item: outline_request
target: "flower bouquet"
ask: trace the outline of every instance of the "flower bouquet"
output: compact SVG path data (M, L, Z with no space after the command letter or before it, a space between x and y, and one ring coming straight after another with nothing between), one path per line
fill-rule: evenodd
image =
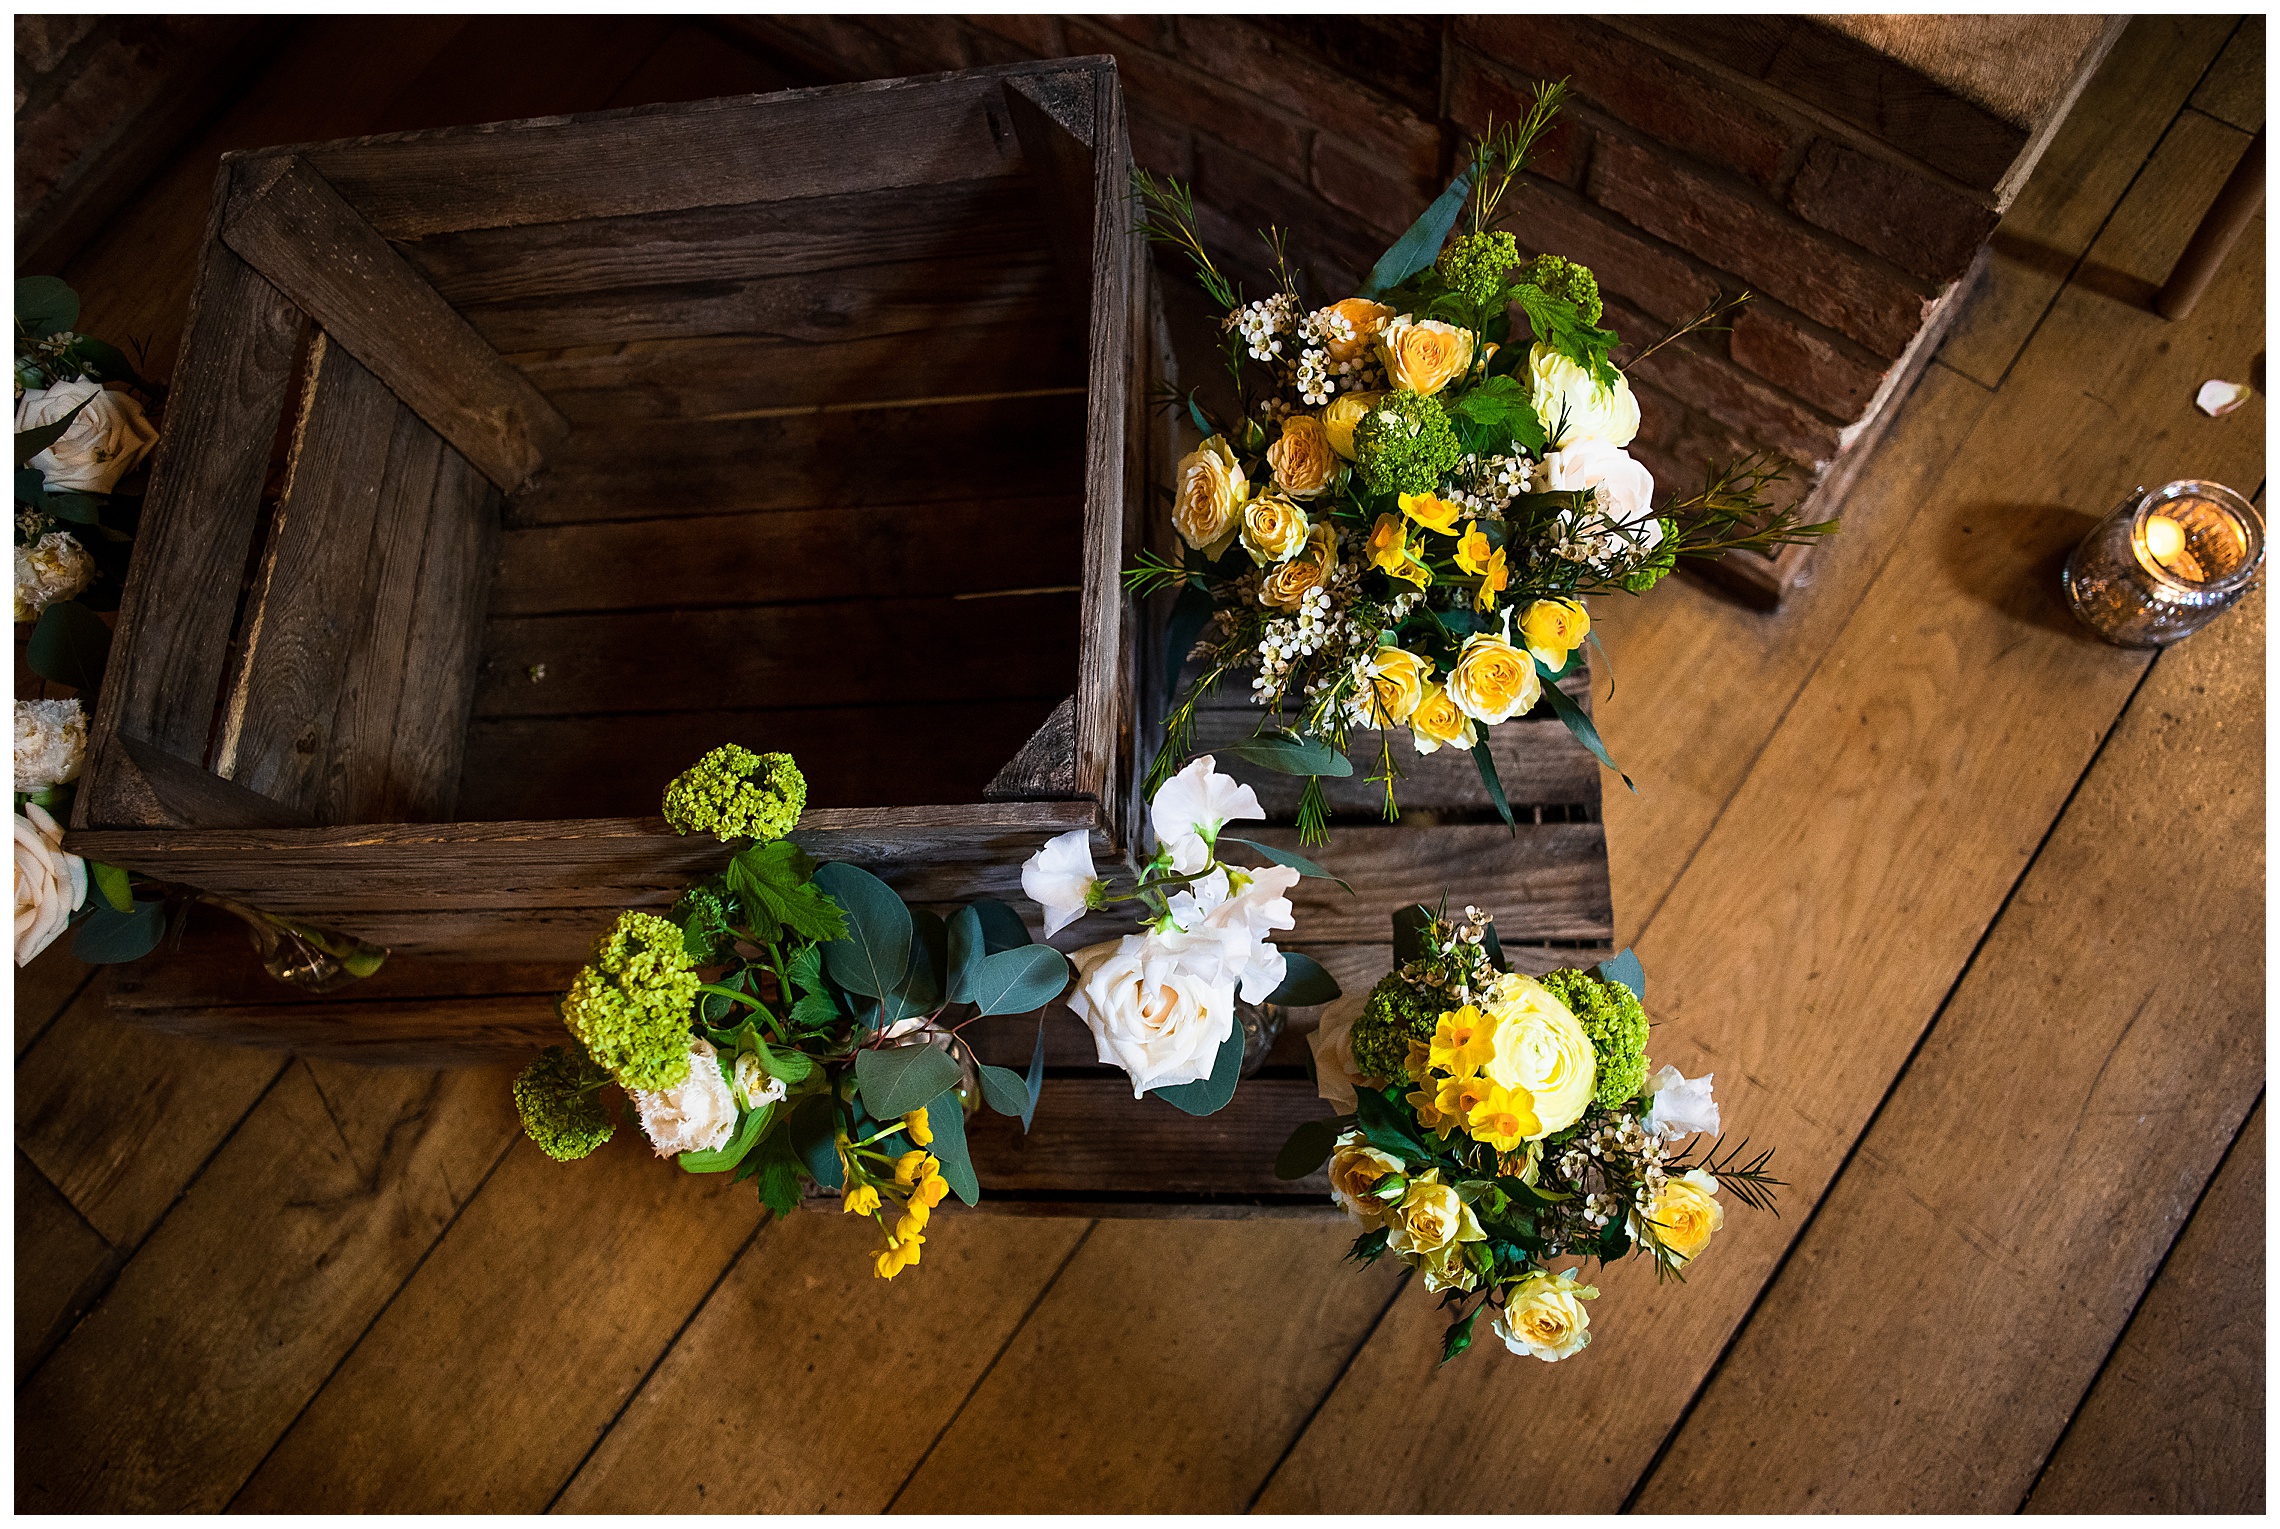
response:
M1509 1350L1556 1362L1589 1343L1588 1301L1599 1293L1552 1259L1611 1261L1634 1253L1651 1257L1658 1274L1680 1277L1723 1224L1722 1189L1742 1204L1769 1210L1779 1181L1766 1172L1772 1154L1724 1150L1709 1075L1689 1080L1668 1066L1649 1074L1643 971L1630 951L1591 970L1554 970L1537 979L1506 971L1490 915L1468 905L1455 920L1414 905L1394 918L1396 968L1374 987L1358 1017L1317 1031L1313 1041L1321 1094L1350 1112L1299 1127L1276 1163L1281 1178L1304 1178L1327 1162L1333 1200L1362 1228L1352 1252L1366 1264L1390 1253L1415 1270L1455 1315L1444 1339L1443 1361L1467 1349L1481 1311ZM1706 1148L1680 1145L1705 1132L1714 1138Z
M1509 823L1513 818L1481 731L1549 703L1589 750L1613 767L1587 715L1557 688L1590 630L1587 595L1648 590L1677 560L1812 539L1833 528L1770 507L1762 492L1783 474L1770 457L1752 457L1714 474L1696 495L1654 508L1652 475L1625 451L1641 422L1591 271L1552 254L1521 261L1515 236L1494 227L1505 197L1560 105L1563 86L1541 87L1525 120L1477 140L1449 188L1380 260L1358 294L1315 308L1301 298L1278 230L1267 231L1280 289L1247 302L1201 244L1187 188L1135 175L1149 233L1188 255L1207 294L1224 312L1223 347L1238 413L1222 421L1189 394L1184 405L1206 438L1178 464L1171 521L1184 545L1177 560L1145 552L1126 577L1135 592L1181 591L1169 617L1167 666L1199 660L1200 675L1171 711L1151 786L1187 753L1198 699L1244 670L1264 712L1259 736L1235 751L1255 764L1308 777L1297 814L1303 838L1318 842L1327 827L1321 776L1350 776L1352 732L1375 728L1387 819L1397 816L1392 730L1405 726L1418 754L1455 746L1472 752L1490 798ZM1677 333L1705 325L1732 305L1719 302Z
M689 886L666 916L629 910L617 919L559 1004L572 1043L550 1048L516 1078L513 1097L526 1135L558 1161L582 1159L611 1138L617 1121L607 1091L622 1089L652 1147L687 1171L756 1179L759 1198L778 1215L798 1208L809 1182L880 1226L875 1273L888 1279L919 1260L931 1211L951 1191L971 1205L979 1193L965 1138L965 1114L982 1104L1030 1124L1043 1079L1043 1021L1026 1075L979 1062L958 1032L977 1017L1031 1013L1063 992L1069 968L1061 953L1032 941L1020 918L1004 904L983 899L943 917L908 906L879 879L852 864L815 862L788 838L806 804L806 782L789 755L722 746L675 779L664 793L663 815L678 833L710 832L733 850L720 872Z

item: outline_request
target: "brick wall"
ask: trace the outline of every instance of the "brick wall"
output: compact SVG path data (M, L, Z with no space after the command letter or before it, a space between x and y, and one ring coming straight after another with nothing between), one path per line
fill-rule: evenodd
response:
M1903 153L1849 102L1844 72L1895 101L1890 62L1795 17L1662 24L1535 16L1421 18L932 16L755 18L735 25L819 78L875 78L1048 56L1107 53L1119 60L1138 163L1193 182L1204 234L1257 291L1267 284L1253 227L1273 221L1291 229L1316 300L1342 296L1445 183L1458 146L1490 121L1516 117L1537 78L1568 78L1574 103L1505 220L1526 248L1556 251L1593 266L1609 299L1609 323L1642 347L1721 293L1758 293L1726 332L1698 334L1647 359L1632 373L1645 416L1637 451L1666 483L1697 482L1703 462L1763 446L1791 458L1808 487L1867 432L1903 363L1993 229L2008 160L1995 139L2028 137L1918 81Z

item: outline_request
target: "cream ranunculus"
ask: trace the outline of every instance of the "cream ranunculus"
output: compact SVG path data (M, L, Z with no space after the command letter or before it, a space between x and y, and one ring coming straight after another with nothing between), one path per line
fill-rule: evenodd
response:
M1245 505L1241 513L1241 540L1254 563L1262 566L1284 562L1295 557L1306 547L1309 525L1305 512L1290 499L1280 494L1270 493L1258 496Z
M1543 984L1525 976L1510 974L1500 979L1498 995L1490 1004L1492 1052L1480 1070L1494 1084L1529 1096L1539 1125L1526 1139L1535 1140L1573 1124L1591 1102L1596 1081L1596 1057L1593 1044L1574 1014Z
M1610 553L1644 554L1659 545L1663 530L1651 507L1655 484L1648 469L1623 450L1602 441L1585 440L1549 454L1537 464L1530 479L1533 492L1590 492L1590 513L1571 530L1577 540L1605 542L1593 561L1603 560Z
M1339 1003L1327 1011L1308 1039L1317 1074L1318 1096L1344 1112L1352 1112L1357 1106L1357 1086L1363 1081L1352 1052L1351 1037L1353 1026L1361 1011L1360 1006L1350 1000Z
M1122 1068L1132 1081L1136 1099L1150 1089L1198 1081L1210 1076L1219 1048L1234 1026L1235 982L1220 969L1218 942L1208 941L1193 949L1175 950L1154 933L1127 936L1078 951L1071 957L1076 981L1066 1003L1094 1035L1099 1060Z
M1025 862L1020 876L1024 893L1044 910L1045 930L1048 939L1095 907L1101 884L1091 857L1089 830L1075 829L1052 838Z
M62 827L37 803L26 803L15 819L16 910L15 917L15 961L20 968L32 960L64 930L71 915L87 898L87 875L84 860L62 851Z
M1355 459L1354 429L1384 393L1380 392L1347 392L1334 397L1321 414L1322 427L1333 450L1348 462Z
M81 770L87 741L86 721L78 699L15 702L15 740L14 789L24 792L36 792L74 780Z
M1309 558L1295 557L1278 565L1261 580L1258 597L1261 605L1271 609L1296 610L1308 592L1323 585L1324 568Z
M1619 371L1612 389L1597 382L1588 370L1540 342L1531 350L1529 366L1534 410L1555 446L1563 448L1585 441L1598 441L1617 448L1628 445L1641 425L1638 406L1627 381Z
M1341 461L1322 421L1311 415L1298 414L1285 419L1280 435L1266 453L1275 483L1286 493L1301 498L1318 496L1329 489Z
M1430 661L1400 647L1384 646L1377 649L1366 664L1362 681L1349 710L1356 725L1381 728L1409 723L1424 698L1433 671Z
M1240 508L1249 493L1248 481L1231 448L1222 437L1212 436L1180 460L1175 471L1177 494L1173 515L1174 527L1190 547L1216 554L1236 534Z
M1474 721L1458 705L1441 684L1428 681L1418 702L1408 719L1415 751L1421 755L1433 753L1443 746L1457 746L1469 751L1478 743L1478 736Z
M1333 362L1350 363L1363 359L1369 352L1383 326L1394 316L1394 309L1366 298L1352 297L1331 305L1321 316L1330 316L1339 321L1323 326L1326 334L1325 346Z
M18 545L15 550L15 621L33 621L51 604L77 595L94 580L97 570L93 557L69 533L51 530L30 546Z
M1342 1134L1328 1161L1327 1169L1333 1200L1366 1228L1373 1229L1385 1225L1390 1206L1371 1192L1389 1178L1398 1178L1405 1168L1401 1161L1369 1144L1358 1130Z
M1449 697L1466 716L1491 726L1529 711L1541 697L1541 681L1531 655L1492 633L1477 633L1468 638L1445 682Z
M20 432L59 422L78 407L81 411L65 434L30 459L28 465L42 471L46 490L107 494L142 460L159 438L133 397L84 380L25 391L18 401L14 428Z
M1405 314L1388 322L1379 337L1376 350L1393 386L1424 396L1433 395L1466 372L1472 362L1473 344L1471 332L1437 320L1417 320Z
M654 1092L631 1090L643 1128L659 1156L673 1156L684 1152L714 1150L726 1144L734 1133L739 1111L728 1080L723 1076L713 1046L701 1037L690 1037L688 1078L671 1088Z
M1507 1290L1504 1304L1492 1321L1492 1330L1512 1353L1532 1356L1546 1362L1556 1362L1581 1350L1589 1343L1589 1318L1582 1301L1598 1296L1596 1288L1578 1284L1570 1271L1558 1276L1543 1272L1530 1273Z
M1388 1249L1398 1255L1428 1256L1462 1243L1485 1240L1486 1235L1471 1207L1465 1204L1454 1188L1439 1182L1437 1169L1411 1179L1404 1197L1388 1216Z
M1723 1208L1715 1197L1720 1186L1715 1177L1699 1168L1666 1180L1661 1190L1649 1201L1644 1218L1651 1226L1652 1234L1672 1263L1685 1264L1700 1255L1723 1224Z

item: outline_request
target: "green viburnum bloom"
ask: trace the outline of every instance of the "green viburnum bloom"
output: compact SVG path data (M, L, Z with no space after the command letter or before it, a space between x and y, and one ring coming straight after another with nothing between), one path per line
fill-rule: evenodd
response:
M1628 593L1639 594L1646 592L1675 568L1679 532L1675 522L1665 519L1660 522L1663 534L1655 549L1636 564L1624 570L1617 580Z
M1421 494L1434 490L1462 453L1462 447L1444 411L1436 401L1408 391L1386 393L1354 427L1356 464L1372 491L1379 494Z
M610 1139L615 1124L599 1093L599 1086L608 1082L610 1074L582 1053L561 1046L549 1047L514 1080L512 1093L525 1134L549 1156L564 1163L584 1158Z
M1488 304L1502 287L1507 273L1520 263L1516 238L1509 232L1485 232L1460 236L1443 249L1437 263L1440 276L1447 287L1475 305Z
M1596 325L1602 316L1603 305L1595 275L1586 267L1556 255L1542 254L1533 258L1521 273L1521 281L1538 289L1547 295L1570 302L1577 308L1585 325Z
M733 912L723 877L715 876L687 887L672 909L670 919L684 929L684 947L693 962L699 965L710 965L723 957L734 937L730 928Z
M679 834L708 830L725 843L742 837L765 843L783 837L795 826L806 804L807 784L788 753L757 754L732 744L712 750L670 783L663 797L663 816Z
M1572 1011L1593 1043L1597 1067L1595 1097L1600 1106L1616 1108L1636 1095L1646 1078L1649 1018L1637 997L1623 984L1604 980L1583 970L1563 969L1546 973L1540 981Z
M1431 1041L1439 1018L1451 1006L1439 996L1414 986L1391 973L1373 988L1349 1035L1354 1064L1362 1074L1397 1081L1405 1078L1410 1041Z
M691 1011L701 984L685 948L682 930L664 918L631 911L621 914L610 932L598 942L594 962L582 969L561 1004L565 1023L594 1059L628 1089L658 1091L678 1085L687 1078Z

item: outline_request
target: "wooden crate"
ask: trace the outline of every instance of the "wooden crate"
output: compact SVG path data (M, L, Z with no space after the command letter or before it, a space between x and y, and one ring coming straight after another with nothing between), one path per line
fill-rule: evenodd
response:
M1117 584L1144 476L1147 269L1132 224L1124 111L1113 60L1092 59L259 151L227 157L69 842L76 852L350 932L403 953L495 962L575 962L611 911L663 904L719 850L652 817L665 780L721 741L794 752L812 783L803 840L816 854L865 862L917 897L1006 894L1044 836L1089 828L1104 858L1126 842L1132 750L1129 608Z

